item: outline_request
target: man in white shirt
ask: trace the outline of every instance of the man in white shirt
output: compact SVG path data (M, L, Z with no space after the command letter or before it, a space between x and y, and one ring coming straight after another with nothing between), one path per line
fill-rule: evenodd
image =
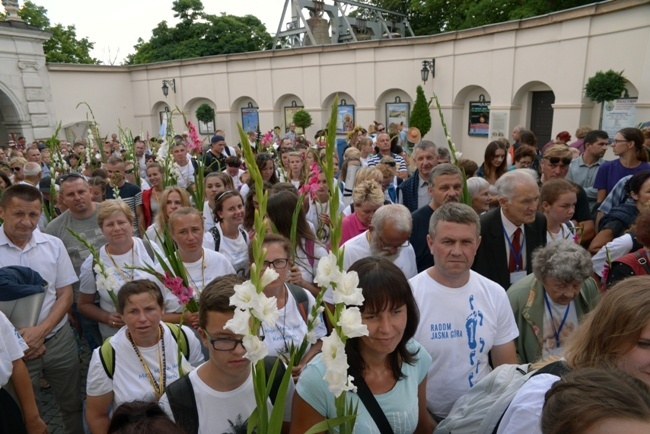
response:
M242 283L243 279L236 275L231 274L215 279L201 291L199 316L200 334L204 345L209 350L209 360L194 370L187 376L171 384L159 402L166 413L190 434L203 434L225 432L246 432L247 422L256 407L251 365L250 361L244 357L246 350L243 346L242 337L225 328L227 322L233 318L235 307L231 305L230 299L234 294L234 286ZM289 381L289 387L285 398L283 419L287 426L291 413L291 399L294 390L293 381ZM276 400L272 389L270 407ZM189 402L186 397L195 397L195 403Z
M438 421L447 416L456 400L490 372L492 368L500 365L517 363L515 346L513 341L519 334L506 293L499 285L470 270L472 263L481 240L479 217L471 207L458 203L448 203L439 208L432 216L427 240L436 264L409 280L420 311L420 322L414 338L430 353L433 359L427 382L427 407Z
M40 391L40 379L42 374L51 386L61 413L66 433L82 433L82 404L80 390L79 359L75 339L67 320L67 313L72 304L73 296L72 284L78 280L64 245L59 239L36 230L42 210L42 196L38 189L27 185L15 185L5 190L0 201L0 217L4 222L0 231L0 267L16 265L30 268L39 273L47 283L44 300L35 326L19 329L20 334L29 347L25 352L25 360L36 396Z
M411 278L417 274L414 251L408 240L411 233L412 224L410 212L402 205L392 204L380 207L374 214L369 227L367 231L349 240L343 245L345 250L343 267L347 270L355 261L371 256L382 256L394 262L404 273L407 279Z

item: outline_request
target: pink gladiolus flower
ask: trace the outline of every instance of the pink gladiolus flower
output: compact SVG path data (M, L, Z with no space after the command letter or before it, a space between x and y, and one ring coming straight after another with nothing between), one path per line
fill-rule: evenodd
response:
M202 148L201 140L194 125L189 121L187 122L188 130L188 137L189 135L188 147L191 149L200 151Z
M271 131L267 131L261 138L261 142L264 147L267 147L273 144L274 143L273 134Z
M172 293L176 296L181 304L187 304L193 296L193 292L192 288L184 286L182 278L178 277L174 277L166 273L163 283L166 287L170 289Z
M307 182L300 188L299 193L302 194L309 195L310 198L313 199L315 195L318 188L318 176L320 173L320 168L316 162L313 162L310 168L311 175Z

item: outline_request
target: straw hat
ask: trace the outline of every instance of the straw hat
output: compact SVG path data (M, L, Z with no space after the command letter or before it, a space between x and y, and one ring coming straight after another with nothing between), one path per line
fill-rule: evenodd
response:
M421 140L421 134L418 128L414 127L410 127L407 131L407 141L411 143L416 144L420 142Z

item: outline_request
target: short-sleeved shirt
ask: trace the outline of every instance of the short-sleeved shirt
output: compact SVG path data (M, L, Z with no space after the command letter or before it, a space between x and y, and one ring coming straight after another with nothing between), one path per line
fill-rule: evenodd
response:
M5 234L4 227L0 231L0 267L15 265L26 267L38 272L48 284L40 314L37 321L37 325L41 323L48 317L57 298L57 289L71 285L78 281L74 268L63 243L60 239L43 233L38 230L34 231L26 246L22 250L14 245ZM68 322L66 313L60 321L46 337L51 337Z
M25 351L29 348L21 336L4 314L0 310L0 388L8 382L12 374L13 362L23 357Z
M433 358L427 384L427 407L434 414L441 417L446 417L457 399L491 372L488 354L493 347L505 344L517 338L519 333L506 292L500 285L471 270L468 283L459 288L451 288L443 286L430 277L427 270L409 280L416 301L420 310L420 321L414 337Z
M419 420L418 405L418 387L424 379L431 365L431 356L413 339L408 342L407 347L412 353L417 352L416 359L413 365L406 363L401 364L403 376L390 391L382 394L375 394L374 396L395 433L410 433L415 431ZM296 390L300 397L304 400L321 415L327 418L332 418L337 416L334 400L334 395L329 391L327 382L323 380L325 373L325 367L320 353L305 367L296 386ZM348 392L347 395L353 404L358 406L357 416L354 429L357 434L380 434L379 428L356 393Z
M125 402L138 401L152 402L156 401L154 390L147 375L144 367L126 334L127 328L123 327L112 337L110 342L114 349L113 378L109 378L100 358L101 347L94 350L89 364L86 390L88 396L101 396L110 392L114 393L114 408ZM164 358L166 369L166 383L170 384L180 378L178 362L178 345L169 327L163 324ZM183 330L187 338L189 350L189 363L193 366L199 366L204 360L200 342L190 328L183 326ZM143 359L148 366L155 380L159 381L160 373L158 353L162 345L160 344L146 348L138 347Z
M616 160L607 161L602 164L599 169L594 182L594 188L598 190L604 189L609 193L620 179L628 175L633 175L645 169L650 169L650 163L642 162L633 168L628 168L623 166L619 159L614 159Z

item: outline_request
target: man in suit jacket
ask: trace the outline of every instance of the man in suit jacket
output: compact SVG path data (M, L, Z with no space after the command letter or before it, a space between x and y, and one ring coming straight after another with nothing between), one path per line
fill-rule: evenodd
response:
M499 198L499 207L481 215L481 231L482 241L477 252L472 269L484 276L498 283L505 289L509 288L511 284L532 272L532 253L536 247L546 245L546 221L544 215L537 212L539 197L539 190L534 172L528 169L519 169L505 173L500 177L496 184ZM519 229L519 242L515 242L515 232Z
M433 141L423 140L414 147L412 159L417 168L413 175L398 186L398 202L407 207L412 213L421 208L429 204L430 199L428 190L429 186L429 175L437 164L437 148Z

